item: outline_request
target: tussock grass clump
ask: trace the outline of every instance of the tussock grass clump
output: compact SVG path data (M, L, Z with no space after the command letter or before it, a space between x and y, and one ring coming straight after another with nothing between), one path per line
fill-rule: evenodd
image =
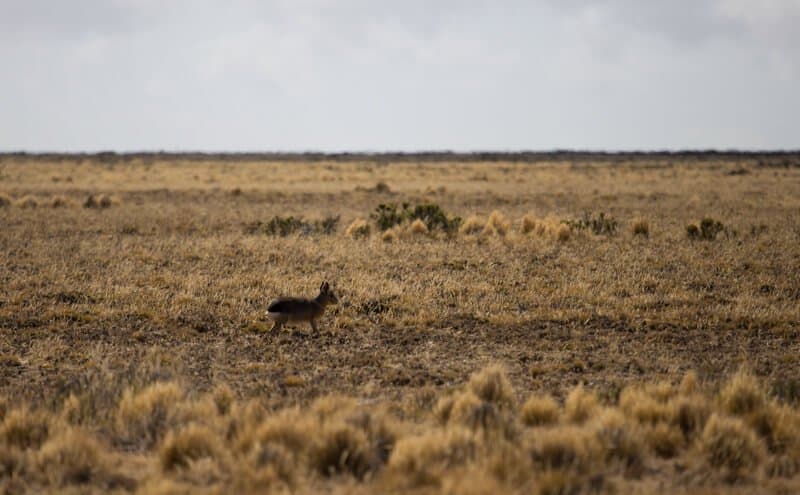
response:
M68 201L65 197L61 196L56 196L51 200L50 205L53 208L63 208L69 206L69 202Z
M396 227L384 231L381 235L381 240L386 243L390 243L396 241L399 237L398 232Z
M318 423L312 420L295 409L290 409L266 418L257 428L254 434L246 433L248 443L254 441L262 445L273 444L280 444L296 455L301 455L307 450L313 435L318 429Z
M574 388L568 395L565 402L564 411L564 417L568 422L580 424L583 423L599 410L599 401L597 395L593 392L587 391L582 384Z
M17 200L16 205L17 207L25 209L33 209L39 207L39 202L34 196L27 195Z
M3 208L8 207L12 205L12 199L8 195L1 193L0 194L0 208Z
M337 474L350 474L360 479L374 466L376 461L372 456L366 434L353 426L342 422L342 423L325 425L318 434L310 451L310 461L315 470L324 476L331 476Z
M566 225L560 225L556 230L556 235L555 233L556 239L560 242L565 242L569 240L572 236L572 232L570 228Z
M663 458L671 458L677 455L680 450L685 446L686 438L678 427L665 423L658 423L654 425L648 425L644 427L644 439L656 455Z
M605 409L592 420L590 427L594 431L605 461L609 463L619 463L626 469L638 469L642 467L646 451L638 425L630 423L622 413L617 410Z
M726 418L714 413L708 421L699 442L699 447L704 458L711 466L728 470L732 474L739 474L745 471L752 471L759 467L765 455L764 445L750 428L748 428L742 420L735 418Z
M688 239L711 241L715 240L719 234L724 232L729 235L733 235L733 231L729 229L723 224L721 222L709 217L705 217L697 224L690 224L686 226L686 231Z
M767 397L764 388L757 378L750 374L744 371L739 371L729 380L721 390L719 394L719 400L724 410L732 415L745 415L761 409L767 404Z
M485 222L479 217L473 214L464 221L459 229L459 233L466 235L478 234L478 233L482 232L485 226Z
M369 236L371 231L370 225L363 219L356 219L348 226L345 232L347 236L354 238L365 238Z
M491 212L482 232L483 235L495 235L503 237L507 234L510 228L510 221L498 209Z
M46 412L40 411L31 411L26 408L19 408L11 410L7 413L0 427L0 438L5 443L23 450L39 448L43 442L47 439L53 426L50 418Z
M176 406L183 397L183 391L175 382L157 382L138 392L127 389L120 400L116 416L116 426L118 434L123 442L137 446L147 448L156 444L167 430L170 418L174 413Z
M388 466L396 474L401 476L403 480L413 485L423 484L436 482L442 471L462 465L474 458L477 450L477 445L473 435L466 430L455 428L456 429L437 430L417 436L404 437L399 440L390 456Z
M596 461L601 451L601 447L594 433L589 429L576 426L559 426L559 427L538 431L530 437L528 450L534 463L540 470L566 470L581 473L587 472Z
M217 459L222 455L223 449L220 440L214 432L204 425L191 424L186 427L177 431L170 431L165 438L159 452L160 464L163 470L170 471L179 468L186 468L193 462L204 458Z
M633 236L639 236L647 238L650 234L650 225L648 220L644 218L641 217L634 219L634 220L631 226L631 231Z
M408 231L415 235L425 235L429 233L428 227L426 225L421 219L415 219L409 226Z
M457 395L444 395L438 399L433 409L433 414L441 426L444 425L449 421Z
M602 212L596 215L585 212L582 217L562 220L562 223L569 227L571 230L578 231L588 230L595 235L612 235L616 234L618 226L617 220L613 217Z
M673 417L673 410L669 403L664 400L659 400L642 388L637 386L626 387L620 394L619 403L620 409L626 414L642 424L654 425L660 422L669 422Z
M528 398L522 406L520 412L520 418L523 424L530 426L541 426L552 425L558 422L560 411L558 403L550 396L532 396Z
M672 422L678 426L683 433L685 438L689 439L702 431L711 412L711 406L708 400L703 396L699 394L694 394L686 396L682 396L676 399L673 403L673 417Z
M116 200L110 196L106 194L95 195L91 194L86 198L83 204L84 208L97 209L104 209L109 208L115 204Z
M36 465L41 474L47 477L52 485L61 487L76 484L85 484L100 481L107 476L107 468L106 461L108 454L95 438L83 431L75 428L68 428L55 435L43 444L36 457Z
M527 214L520 220L520 234L528 234L535 233L539 224L537 218L532 214Z
M471 391L481 400L494 404L501 410L513 410L515 402L515 395L513 387L508 379L504 368L500 365L492 365L479 372L473 374L470 378L468 386Z
M454 400L448 419L450 425L455 424L460 425L474 431L480 430L484 432L510 432L511 425L494 403L481 400L471 391L467 391L458 395Z

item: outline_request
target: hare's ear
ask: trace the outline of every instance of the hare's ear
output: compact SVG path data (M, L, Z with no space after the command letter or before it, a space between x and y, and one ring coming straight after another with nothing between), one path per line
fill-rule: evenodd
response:
M320 291L325 292L327 292L329 288L329 284L325 281L321 284L320 289Z

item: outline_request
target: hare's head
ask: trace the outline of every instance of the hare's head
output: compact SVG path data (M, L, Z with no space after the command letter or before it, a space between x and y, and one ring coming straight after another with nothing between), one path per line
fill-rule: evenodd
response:
M320 294L318 298L323 304L338 304L338 298L330 288L328 282L323 282L320 288Z

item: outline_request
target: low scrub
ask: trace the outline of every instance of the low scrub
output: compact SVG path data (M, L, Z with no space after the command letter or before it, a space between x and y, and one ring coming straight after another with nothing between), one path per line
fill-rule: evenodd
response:
M593 214L586 212L582 217L562 220L562 222L574 231L588 231L596 235L613 235L617 233L618 225L618 221L613 217L602 212L598 214Z
M411 224L417 220L421 221L429 231L441 231L450 234L457 232L462 222L461 218L456 216L449 216L439 205L432 203L418 204L412 207L409 203L404 203L399 207L395 203L379 204L370 216L380 231L385 231L402 224L407 223Z
M709 217L705 217L697 224L690 224L686 226L686 233L688 238L694 240L712 241L717 239L720 234L724 234L728 237L736 237L736 232L728 227L727 227L721 222Z
M316 234L331 235L337 231L340 218L339 216L332 216L326 217L320 220L309 221L301 217L289 216L284 217L276 215L266 222L257 221L245 224L244 229L246 234L265 234L270 236L285 237L295 234L306 235Z

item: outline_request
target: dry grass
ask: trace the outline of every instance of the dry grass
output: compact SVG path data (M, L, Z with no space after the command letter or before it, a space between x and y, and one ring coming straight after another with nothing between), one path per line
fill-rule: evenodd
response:
M800 169L765 165L758 159L689 163L676 158L626 159L620 162L464 163L280 162L68 159L60 161L6 156L1 159L7 207L1 208L0 318L0 492L148 493L595 493L795 492L800 490L800 331L798 250ZM271 334L263 309L272 296L308 294L324 280L331 281L341 302L321 318L322 333L302 327ZM465 218L457 232L407 222L381 233L370 216L379 203L438 204L449 216ZM300 230L281 238L248 227L276 216L319 220L321 211L352 227L326 232ZM631 229L603 235L562 222L603 212ZM713 240L687 240L684 226L711 215L728 229ZM18 208L16 198L28 197L47 208Z
M520 418L523 423L528 426L544 426L554 424L557 422L560 415L560 411L558 403L551 396L532 396L526 400L521 409L520 414Z

